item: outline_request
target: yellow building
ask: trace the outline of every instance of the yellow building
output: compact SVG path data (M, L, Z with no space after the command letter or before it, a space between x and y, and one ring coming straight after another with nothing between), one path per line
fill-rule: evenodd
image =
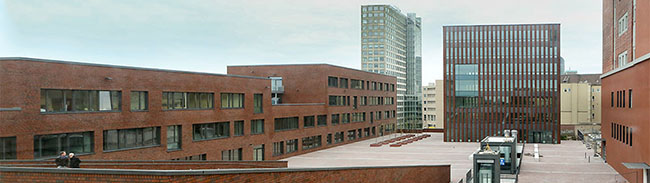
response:
M423 119L423 128L444 129L444 116L443 109L444 111L443 103L444 105L443 96L443 87L442 80L436 80L435 83L429 83L429 85L423 86L422 92L423 94Z
M565 75L562 75L561 92L561 113L560 118L562 133L562 137L566 136L577 137L579 132L583 134L595 132L600 132L601 114L601 89L600 74L578 74L574 72L569 72Z

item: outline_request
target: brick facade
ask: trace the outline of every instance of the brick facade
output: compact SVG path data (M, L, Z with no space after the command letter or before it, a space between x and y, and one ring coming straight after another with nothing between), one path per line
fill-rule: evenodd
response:
M390 183L394 182L431 183L448 183L450 179L450 165L443 165L433 166L422 165L418 166L365 167L329 168L282 169L264 169L242 170L207 170L167 171L163 172L152 170L135 171L123 170L104 170L68 169L0 168L0 182L198 182L230 182L234 183L245 182L312 182L316 183L359 182Z
M264 160L274 160L352 142L346 138L343 142L331 145L326 143L327 135L352 130L376 128L375 136L386 134L386 127L394 125L397 120L393 117L370 122L370 112L396 110L396 105L359 106L355 109L352 105L340 106L328 106L328 95L390 97L395 98L396 94L395 90L387 91L327 87L328 76L368 81L395 85L396 79L392 77L358 70L323 64L252 67L229 67L228 75L116 66L27 58L1 58L0 66L0 102L0 138L11 137L16 139L16 159L34 159L34 139L36 135L42 135L89 131L94 133L92 153L78 154L83 159L146 160L167 160L206 154L207 160L221 160L221 151L242 148L242 160L253 160L253 146L264 144ZM57 113L41 112L41 89L90 90L106 90L121 91L121 110L106 112L61 112ZM160 127L160 145L108 151L104 150L103 133L107 130L137 128L143 127ZM161 99L164 92L200 92L213 94L212 109L200 109L163 110ZM193 139L193 124L210 123L229 122L229 137L198 141ZM220 93L244 93L244 107L237 109L221 109ZM272 105L271 98L272 94L269 76L282 76L284 85L283 105ZM272 156L272 142L298 139L298 148L296 152L276 156ZM130 111L131 91L148 91L148 109L144 111ZM171 125L181 125L181 150L167 150L167 128ZM366 111L366 120L361 122L341 123L337 125L331 125L331 114L357 113ZM299 128L281 131L274 131L274 118L299 117ZM304 127L304 116L316 116L327 115L327 126ZM322 146L306 150L302 149L302 138L321 135ZM252 135L250 120L264 119L264 133ZM254 94L263 94L262 113L254 113ZM244 120L244 136L234 136L234 122L238 120ZM270 73L271 68L277 68L277 72Z

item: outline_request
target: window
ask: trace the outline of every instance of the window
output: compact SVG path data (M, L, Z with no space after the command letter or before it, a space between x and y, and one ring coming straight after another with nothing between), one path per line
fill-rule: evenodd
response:
M355 89L363 89L363 81L361 80L351 79L350 88Z
M160 145L160 127L149 127L145 128L120 129L112 130L104 130L104 149L105 151L135 148L156 146Z
M332 144L332 134L328 134L327 137L327 144L329 144L327 145Z
M294 129L298 129L299 127L298 117L287 117L285 118L275 118L275 123L274 128L275 126L275 131L290 130Z
M611 99L610 103L611 107L614 107L614 92L611 92L611 94L610 101Z
M0 160L4 160L17 159L16 142L16 137L3 137L1 138L0 139Z
M208 140L212 139L225 138L230 136L229 132L230 122L216 122L216 123L194 124L193 125L193 140L197 141L198 140Z
M278 156L284 154L284 141L279 141L281 142L274 142L273 145L273 156Z
M317 116L318 122L317 120L318 126L327 126L327 115L319 115Z
M314 127L315 125L315 117L313 116L305 116L304 119L304 126L305 128L310 127Z
M162 99L162 110L185 109L209 109L213 108L213 95L215 94L209 93L187 92L163 92Z
M295 152L298 150L298 139L295 139L291 140L287 140L286 143L286 153L290 153Z
M348 88L348 79L346 78L340 78L340 80L339 87L342 88Z
M221 108L226 109L244 108L244 94L242 93L221 93Z
M254 113L263 113L263 94L254 94Z
M98 111L117 111L121 110L121 91L111 91L89 90L69 90L47 89L41 89L41 112L75 112Z
M348 140L354 140L356 137L355 132L357 131L355 130L349 130L348 133Z
M251 120L251 134L260 134L264 133L264 119L259 119L255 120Z
M618 66L619 68L625 66L627 63L627 51L623 52L618 55Z
M331 117L331 121L332 125L336 125L339 124L339 120L340 114L332 114Z
M168 150L172 150L181 149L182 135L182 129L181 125L175 125L171 126L168 126L167 129L167 148Z
M346 123L350 123L350 113L345 113L341 114L342 118L341 119L341 123L346 124Z
M344 132L336 132L334 138L334 142L337 143L344 142Z
M253 147L253 160L256 161L263 161L264 159L264 144L262 144Z
M239 149L226 150L222 151L222 160L225 161L241 161L242 159L242 148L237 148Z
M631 108L632 108L632 89L629 89L628 92L629 97L628 98L629 102L628 103L628 107Z
M329 105L332 106L344 106L349 105L349 97L343 96L329 96Z
M352 113L351 122L361 122L365 121L365 112L359 113Z
M132 91L131 94L131 111L143 111L148 109L148 92L144 91Z
M618 34L619 36L626 32L628 28L628 15L626 12L618 21Z
M328 79L328 86L331 87L338 87L338 78L336 77L329 76Z
M321 135L317 135L319 136L314 136L306 137L302 138L302 149L305 150L320 147L322 143L321 142ZM330 136L331 138L331 133Z
M234 136L243 136L244 134L244 122L243 120L241 121L235 121L234 124Z

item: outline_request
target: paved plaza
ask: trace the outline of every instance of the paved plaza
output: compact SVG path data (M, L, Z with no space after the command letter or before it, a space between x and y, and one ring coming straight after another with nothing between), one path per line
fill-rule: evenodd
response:
M431 137L400 147L390 147L386 145L379 147L370 147L370 144L395 137L395 135L380 137L353 143L283 159L287 161L290 168L307 167L335 167L358 166L422 165L450 164L452 182L457 182L463 178L472 165L470 155L478 149L478 143L442 142L442 133L431 133ZM620 182L625 180L599 158L591 159L590 164L584 157L584 152L591 152L580 141L563 141L561 145L540 144L539 149L542 156L539 163L529 156L524 156L519 182L523 183L530 182ZM527 144L524 153L533 152L533 144Z

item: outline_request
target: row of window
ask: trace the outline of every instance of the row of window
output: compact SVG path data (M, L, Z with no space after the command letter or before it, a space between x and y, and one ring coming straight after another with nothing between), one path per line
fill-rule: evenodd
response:
M610 134L612 138L626 144L630 146L632 146L633 138L633 128L631 128L627 126L615 123L611 123L611 125L610 130L611 130Z
M122 91L96 90L73 90L51 89L41 89L41 112L80 112L103 111L120 111L122 102ZM192 109L213 109L214 97L214 93L198 92L162 92L162 97L161 101L163 110ZM237 109L244 108L244 101L245 95L242 93L221 93L221 109ZM148 110L148 91L131 91L130 111L144 111ZM262 113L262 102L263 98L262 94L254 94L254 113Z
M34 136L34 158L53 157L57 156L60 151L73 152L79 154L86 154L94 152L94 132L89 131L85 132L81 132L41 135ZM104 130L103 135L103 147L104 151L109 151L160 146L160 131L161 127L146 127L144 128L118 129L112 130ZM229 137L228 126L229 122L219 122L217 123L193 124L194 140L202 140ZM167 127L167 150L176 150L181 149L182 129L181 125L173 125ZM16 137L2 137L0 140L0 160L5 159L16 159ZM283 142L274 143L274 155L277 153L290 153L298 150L298 139L294 139ZM302 138L303 144L302 143L303 150L321 147L321 135L317 136L311 136ZM222 160L242 160L242 148L237 149L227 150L222 151ZM251 133L263 133L263 120L251 120ZM205 154L191 156L174 159L177 160L206 160ZM336 143L343 142L343 132L335 133L334 142ZM363 135L370 136L370 127L363 130ZM235 121L236 126L242 126L238 129L243 129L243 121ZM327 140L328 144L332 144L332 134L329 134ZM358 129L358 137L362 138L362 129ZM384 129L388 132L391 131L390 124ZM243 130L236 130L235 134L243 134ZM372 135L375 136L375 127L372 127ZM319 118L326 116L320 115ZM275 147L283 147L278 149Z
M628 102L626 104L626 91L624 90L617 91L615 92L611 92L610 101L611 99L610 103L611 107L617 106L615 107L620 108L626 108L626 105L628 108L632 108L632 101L633 97L632 93L632 89L629 89L627 92L627 100Z
M365 81L365 86L364 84L364 80L360 80L352 79L350 80L350 84L348 84L348 79L346 78L341 78L330 76L328 78L328 86L330 87L343 88L348 88L364 90L386 91L395 91L395 86L394 84L384 83L372 81Z
M340 96L330 95L329 98L329 105L332 106L348 106L353 105L354 109L358 107L358 105L364 106L371 105L371 106L376 105L391 105L395 104L395 98L393 97L386 97L364 96L352 96L352 101L350 97L351 96Z

